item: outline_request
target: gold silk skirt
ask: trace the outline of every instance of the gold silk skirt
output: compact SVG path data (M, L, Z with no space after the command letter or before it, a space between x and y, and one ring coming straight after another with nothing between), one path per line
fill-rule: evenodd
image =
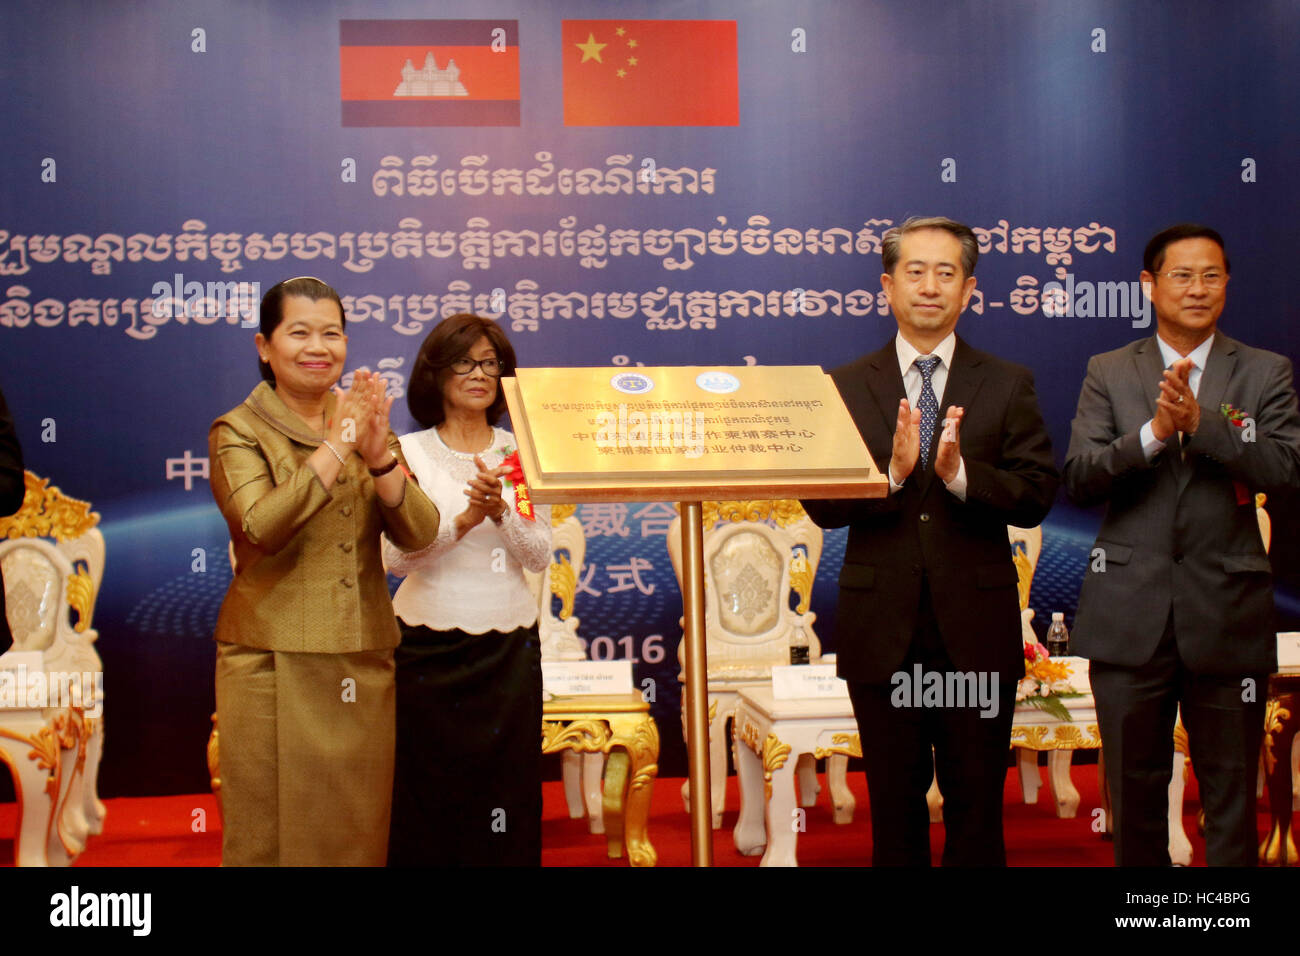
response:
M383 866L386 861L394 770L395 692L393 650L338 654L276 652L217 642L216 687L223 811L222 866Z

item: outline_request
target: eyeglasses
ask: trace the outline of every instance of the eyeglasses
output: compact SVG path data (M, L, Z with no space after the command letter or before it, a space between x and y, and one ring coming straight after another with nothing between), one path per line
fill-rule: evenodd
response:
M456 375L469 375L477 368L481 368L488 377L499 377L502 371L501 364L496 357L491 357L480 360L474 360L467 357L463 357L452 362L449 367Z
M1226 273L1216 270L1212 270L1201 273L1197 273L1187 270L1175 270L1155 274L1166 277L1173 288L1188 288L1198 276L1205 288L1212 290L1222 288L1225 284L1228 277Z

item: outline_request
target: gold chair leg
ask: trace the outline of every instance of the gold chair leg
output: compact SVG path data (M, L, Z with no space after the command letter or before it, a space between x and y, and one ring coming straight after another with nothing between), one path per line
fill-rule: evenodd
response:
M1292 808L1291 752L1294 739L1300 728L1300 693L1284 693L1270 696L1267 704L1264 741L1262 749L1266 771L1266 780L1272 819L1269 833L1259 848L1259 861L1267 865L1294 866L1298 858L1291 824Z
M216 800L219 820L223 820L223 810L221 794L221 780L219 762L219 734L217 722L217 715L214 711L211 719L213 727L209 738L206 755L208 768L210 776L210 787Z
M624 814L628 775L629 760L627 752L620 748L615 748L610 751L607 757L604 779L603 810L606 832L608 858L617 859L623 857L624 841Z
M631 866L655 866L657 855L647 836L647 826L654 779L657 773L659 738L656 724L647 713L613 718L610 723L615 736L611 744L611 755L616 752L625 752L628 759L630 776L625 796L624 836Z

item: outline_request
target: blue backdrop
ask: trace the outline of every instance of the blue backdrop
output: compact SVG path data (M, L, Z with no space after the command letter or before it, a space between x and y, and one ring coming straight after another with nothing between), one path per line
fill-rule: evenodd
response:
M981 230L980 294L958 329L972 343L1033 368L1059 462L1088 356L1151 332L1114 293L1102 309L1077 297L1067 315L1042 309L1044 285L1136 281L1146 238L1176 220L1204 221L1224 233L1234 268L1222 325L1232 335L1295 358L1299 350L1290 261L1298 201L1300 8L1289 2L779 2L440 2L436 16L503 24L518 71L518 126L344 126L340 21L430 18L427 2L7 2L0 14L0 72L6 131L0 154L0 384L15 415L29 467L101 513L109 562L95 617L110 703L103 794L189 792L205 789L204 744L213 707L211 630L229 578L225 529L204 478L207 426L256 384L253 333L236 314L185 315L188 282L219 295L261 290L290 275L317 274L342 292L349 314L349 366L380 370L401 390L423 335L441 316L468 308L498 317L525 365L838 364L884 343L896 327L879 297L879 235L910 214L948 214ZM725 126L565 126L563 20L734 20L739 122ZM680 602L664 542L669 512L663 505L583 506L590 566L574 610L601 654L645 656L646 639L660 634L669 653L635 672L656 679L664 774L683 774L676 658ZM1041 625L1051 610L1071 611L1098 516L1060 502L1048 520L1033 601ZM1282 530L1273 538L1282 627L1296 627L1300 576L1295 538ZM843 534L831 533L816 584L817 631L829 651ZM700 97L714 96L718 65L702 57ZM1271 505L1279 529L1293 526L1295 503ZM393 427L412 428L400 399Z

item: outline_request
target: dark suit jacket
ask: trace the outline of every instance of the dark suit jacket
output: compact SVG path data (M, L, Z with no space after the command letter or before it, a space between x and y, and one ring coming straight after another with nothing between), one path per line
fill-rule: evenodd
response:
M0 394L0 516L8 516L18 511L21 507L25 493L23 460L14 424L2 394ZM12 640L6 616L3 579L0 575L0 654L9 648Z
M1270 565L1258 528L1252 493L1295 487L1300 480L1300 418L1289 359L1245 345L1217 332L1197 391L1201 425L1180 453L1176 436L1150 464L1143 455L1138 431L1154 414L1164 365L1155 336L1091 358L1080 397L1064 469L1067 492L1077 504L1108 506L1095 547L1104 550L1104 565L1094 556L1083 583L1073 637L1074 648L1085 657L1118 665L1139 666L1152 658L1172 608L1178 651L1188 669L1205 674L1248 674L1276 669L1276 642ZM1254 419L1254 435L1232 425L1219 408L1225 402Z
M958 337L926 469L914 471L900 491L884 499L803 502L811 517L822 527L850 526L841 576L836 628L838 672L844 679L885 684L905 658L915 628L923 571L927 577L939 630L950 659L959 670L998 672L1002 679L1017 681L1024 675L1016 573L1010 554L1007 526L1036 527L1050 510L1059 482L1048 436L1035 395L1030 371L973 348ZM883 349L833 371L832 377L877 465L888 468L899 401L906 396L893 338ZM945 410L951 404L966 408L959 435L968 484L964 503L950 492L932 470Z

